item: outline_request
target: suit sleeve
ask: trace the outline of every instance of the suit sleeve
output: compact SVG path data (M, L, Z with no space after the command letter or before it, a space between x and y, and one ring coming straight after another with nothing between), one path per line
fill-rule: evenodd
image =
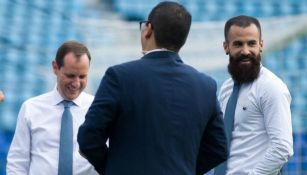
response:
M104 76L96 93L94 100L87 113L85 118L85 122L80 126L78 133L78 140L80 151L85 158L93 165L99 174L104 174L108 151L108 146L107 148L106 142L110 134L111 126L118 114L119 94L119 89L118 82L115 75L115 71L111 68L109 68Z
M216 107L215 111L211 117L203 134L200 147L197 161L196 174L198 175L202 175L221 163L227 160L228 154L227 142L226 135L224 128L224 123L222 117L222 113L218 102L216 99Z
M7 175L27 175L29 171L30 161L31 161L30 157L31 143L31 134L26 118L26 106L27 105L23 104L19 113L15 132L10 148L8 153L6 171Z

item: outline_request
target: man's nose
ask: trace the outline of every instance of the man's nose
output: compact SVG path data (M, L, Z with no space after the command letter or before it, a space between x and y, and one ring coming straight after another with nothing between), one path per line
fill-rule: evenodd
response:
M75 78L72 83L72 84L74 87L78 87L80 83L80 79L79 78Z
M250 51L248 46L244 45L242 48L241 53L242 55L246 55L246 56L250 54Z

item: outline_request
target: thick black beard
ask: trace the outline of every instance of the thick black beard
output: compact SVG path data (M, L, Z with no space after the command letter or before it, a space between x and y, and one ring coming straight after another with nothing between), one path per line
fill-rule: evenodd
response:
M229 56L228 72L229 72L233 80L241 84L244 83L248 83L252 82L258 77L260 70L260 64L261 58L260 54L256 56L250 55L252 56L248 56L242 55L238 58L236 58L230 55ZM244 59L246 58L250 59L252 64L248 64L248 65L240 63L242 59Z

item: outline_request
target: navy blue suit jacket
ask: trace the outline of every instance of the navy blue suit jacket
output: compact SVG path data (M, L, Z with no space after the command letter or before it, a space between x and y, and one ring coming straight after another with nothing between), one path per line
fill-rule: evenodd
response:
M193 68L183 63L177 53L168 51L156 51L148 54L138 60L110 67L105 74L86 117L84 124L79 128L78 139L80 150L100 174L113 175L192 175L205 173L226 159L228 152L224 126L216 96L216 82L211 78L197 71ZM109 138L109 148L105 143Z

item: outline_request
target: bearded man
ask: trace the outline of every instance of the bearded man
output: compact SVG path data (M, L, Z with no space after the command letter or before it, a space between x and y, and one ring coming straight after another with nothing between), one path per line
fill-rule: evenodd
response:
M224 116L225 127L230 150L228 160L218 166L215 170L215 175L255 175L275 175L280 173L282 167L289 159L293 154L293 144L290 107L291 97L287 86L275 75L261 64L261 54L263 47L263 43L260 24L257 19L249 16L238 16L230 19L226 22L224 30L225 40L223 44L225 52L229 57L228 71L232 77L223 83L219 96L219 100Z

